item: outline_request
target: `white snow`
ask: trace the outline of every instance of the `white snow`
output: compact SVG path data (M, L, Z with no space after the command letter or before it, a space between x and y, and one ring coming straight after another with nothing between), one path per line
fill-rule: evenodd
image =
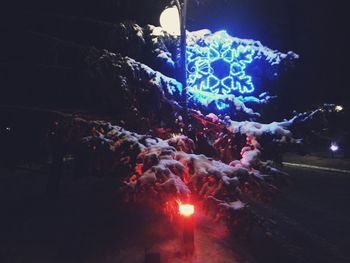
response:
M256 122L246 121L239 122L235 121L231 121L227 128L232 132L234 133L238 133L239 132L243 134L251 135L255 137L259 137L264 134L269 134L279 136L281 137L284 136L292 138L292 134L286 127L292 122L273 122L269 124L264 124Z

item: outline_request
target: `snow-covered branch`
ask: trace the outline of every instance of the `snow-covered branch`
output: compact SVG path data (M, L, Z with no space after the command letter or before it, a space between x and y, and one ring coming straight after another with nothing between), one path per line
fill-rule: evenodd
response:
M160 206L170 200L186 200L190 198L196 198L203 202L211 196L224 201L221 203L238 201L242 192L256 198L266 198L275 193L274 188L270 186L274 179L282 175L274 170L265 168L261 173L242 160L227 164L200 154L194 154L195 146L192 140L184 136L175 136L167 141L148 135L141 135L103 121L87 121L80 118L65 118L62 122L65 139L64 142L68 145L75 145L76 153L81 159L82 164L93 166L95 171L115 175L125 182L125 192L137 199L156 200ZM120 174L121 167L127 168L130 173Z

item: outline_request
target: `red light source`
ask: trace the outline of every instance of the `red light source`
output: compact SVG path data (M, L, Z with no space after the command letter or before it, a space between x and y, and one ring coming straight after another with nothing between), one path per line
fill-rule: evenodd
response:
M184 256L188 257L189 256L193 256L195 248L194 245L194 216L193 218L194 210L194 205L188 203L184 204L180 201L179 200L177 201L179 208L179 213L182 217L183 231L183 250Z
M179 207L179 213L184 216L188 217L193 215L194 213L194 205L188 204L181 204L180 202Z

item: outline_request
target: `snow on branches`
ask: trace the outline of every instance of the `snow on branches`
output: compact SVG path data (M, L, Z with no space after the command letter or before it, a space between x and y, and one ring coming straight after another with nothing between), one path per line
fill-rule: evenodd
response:
M227 164L201 154L195 154L194 141L184 136L175 136L167 140L163 140L149 135L141 135L103 121L89 121L73 117L65 118L62 122L66 145L72 145L80 159L79 163L83 166L93 166L94 173L112 174L118 176L124 183L124 190L129 199L138 200L146 202L152 200L160 206L171 200L181 200L196 199L200 203L209 201L213 198L220 200L219 204L225 208L230 208L232 203L241 199L243 193L250 195L254 198L262 199L271 197L276 191L272 184L272 179L281 175L266 168L264 172L259 173L252 167L242 161L238 161ZM78 138L73 134L79 134ZM128 171L123 174L121 171Z
M241 113L248 117L255 118L261 115L254 109L256 105L265 104L275 97L269 96L265 82L269 79L274 79L282 71L290 67L300 57L292 51L285 53L274 50L262 45L259 41L248 39L242 39L225 34L225 39L231 43L234 47L238 46L253 51L253 62L249 67L249 72L254 73L253 81L257 89L253 94L217 94L210 96L203 94L189 94L188 101L191 107L195 108L207 114L211 112L217 112L223 109L229 112L232 118ZM118 44L112 44L112 51L125 55L130 55L142 62L146 63L154 69L166 75L174 78L176 75L176 69L179 62L179 38L169 34L160 27L149 25L142 27L132 23L121 23L119 26L121 33L116 33L118 38ZM187 32L187 46L189 52L197 47L201 50L211 43L215 37L219 32L213 33L207 29L197 31ZM201 63L200 68L206 64ZM130 47L137 45L134 49Z
M296 142L290 129L295 124L294 120L264 124L252 121L261 116L257 109L276 97L259 88L251 94L215 94L215 96L201 96L200 104L193 94L188 93L189 122L186 128L188 137L180 134L185 127L181 116L183 112L178 102L182 99L182 86L175 78L175 70L179 61L178 38L170 35L161 28L149 25L144 27L131 23L123 23L115 33L119 44L110 50L114 52L92 50L86 61L92 74L99 80L101 89L97 93L101 94L103 102L107 103L118 112L125 116L125 120L135 120L137 124L134 129L141 132L154 131L158 128L170 128L169 132L160 138L129 132L120 127L105 123L94 123L91 134L85 137L82 145L97 157L96 164L97 169L113 173L117 168L126 167L130 175L123 179L129 199L152 200L161 205L170 200L197 198L201 203L209 202L225 209L239 209L245 206L242 201L243 195L247 194L258 199L267 199L278 191L274 184L286 175L272 166L268 159L281 160L279 156L270 156L266 153L280 153L283 145ZM225 54L235 54L242 49L251 51L253 63L249 63L249 71L254 71L254 80L262 81L275 78L281 70L289 66L299 57L293 52L282 53L264 46L258 41L237 38L224 34L231 47L225 50ZM219 34L206 30L187 32L187 44L190 51L196 47L210 45ZM230 57L225 57L230 63L230 73L232 78L236 77ZM127 56L133 56L137 61ZM134 114L131 118L129 112Z
M180 108L178 103L182 88L181 84L174 79L168 77L159 72L152 69L146 65L136 61L128 57L124 57L119 54L112 53L105 50L99 51L94 49L90 51L89 55L86 59L89 69L93 78L99 83L98 90L94 91L95 96L93 103L98 103L98 107L104 107L108 110L112 110L117 113L124 115L124 121L135 121L140 128L140 122L144 126L142 130L146 130L163 122L169 125L175 121Z

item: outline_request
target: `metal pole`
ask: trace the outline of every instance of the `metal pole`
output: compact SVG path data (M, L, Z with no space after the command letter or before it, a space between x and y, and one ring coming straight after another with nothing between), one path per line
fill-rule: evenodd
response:
M182 94L185 122L186 126L188 123L187 100L187 84L186 63L186 25L187 9L187 5L188 1L184 0L183 3L181 15L181 22L182 20L181 27L181 67L183 72L182 73L182 83L183 87Z
M187 97L187 85L186 64L186 24L187 10L187 6L188 0L183 0L183 1L182 5L179 1L180 0L175 0L175 3L179 11L180 17L180 35L181 33L180 40L180 63L179 74L180 74L179 78L182 85L181 104L183 108L183 120L185 124L185 127L187 127L188 121Z
M190 217L183 217L183 250L184 256L189 257L193 256L195 250L194 243L194 220L193 216L188 216Z

